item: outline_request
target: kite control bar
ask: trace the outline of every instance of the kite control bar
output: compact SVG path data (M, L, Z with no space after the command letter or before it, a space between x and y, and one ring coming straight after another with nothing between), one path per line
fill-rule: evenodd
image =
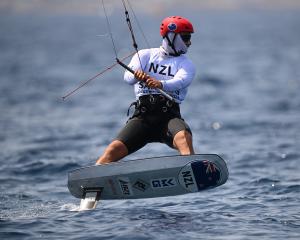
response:
M116 59L117 63L127 70L133 74L134 74L134 70L132 69L122 62L117 58ZM175 102L175 99L171 96L165 92L161 89L157 89L160 93L170 100Z

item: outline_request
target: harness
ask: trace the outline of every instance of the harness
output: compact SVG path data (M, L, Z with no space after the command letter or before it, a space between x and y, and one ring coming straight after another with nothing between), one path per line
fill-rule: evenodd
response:
M135 110L132 117L131 118L140 116L145 117L152 115L162 117L167 116L171 114L176 116L181 117L179 104L172 101L168 99L164 96L160 94L156 94L152 95L146 95L142 96L136 101L130 104L130 105L127 112L127 116L129 116L130 108L135 105Z

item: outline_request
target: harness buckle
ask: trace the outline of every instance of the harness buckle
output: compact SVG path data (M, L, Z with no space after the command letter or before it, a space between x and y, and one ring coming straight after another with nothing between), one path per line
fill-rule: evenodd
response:
M149 101L151 104L155 104L156 100L155 102L155 99L153 95L149 95Z
M135 106L135 109L137 107L139 103L136 101L137 102L132 102L128 108L127 112L127 116L129 116L130 110L132 106Z
M169 100L166 101L166 106L168 107L172 107L173 106L173 102Z
M141 108L141 112L144 113L147 111L147 108L143 106Z

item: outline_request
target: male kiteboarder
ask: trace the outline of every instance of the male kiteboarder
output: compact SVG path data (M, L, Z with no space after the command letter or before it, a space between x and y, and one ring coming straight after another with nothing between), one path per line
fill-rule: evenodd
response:
M192 133L189 127L181 116L180 109L180 105L184 100L187 94L187 90L195 75L195 68L193 64L185 55L191 43L191 35L194 31L191 23L188 19L178 16L172 16L164 19L161 24L160 33L163 38L161 47L141 50L134 55L128 66L134 70L134 75L128 71L125 71L124 80L131 85L134 85L136 100L133 104L135 107L135 111L121 130L115 139L111 142L97 161L96 164L103 164L117 161L141 148L151 142L159 142L164 143L178 150L181 155L185 155L194 154L192 139ZM173 101L162 95L159 88L173 97Z

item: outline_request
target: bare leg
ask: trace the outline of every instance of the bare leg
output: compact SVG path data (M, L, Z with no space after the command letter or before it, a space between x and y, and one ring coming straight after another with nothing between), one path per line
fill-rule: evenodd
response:
M96 164L104 164L114 162L119 160L128 155L128 150L124 143L118 140L114 140L113 142L109 144L107 148L105 150L103 155L99 157L99 158L96 162Z
M127 155L128 155L128 150L126 146L121 141L117 140L114 141L108 145L104 152L104 153L96 162L97 165L109 163L114 162L119 160ZM80 204L79 211L86 210L94 209L96 207L97 203L96 197L87 197L83 199L82 198Z
M175 136L173 140L173 144L178 151L179 151L181 155L189 155L194 154L193 144L192 142L192 138L191 134L187 131L185 130L181 130L183 131L178 132Z

